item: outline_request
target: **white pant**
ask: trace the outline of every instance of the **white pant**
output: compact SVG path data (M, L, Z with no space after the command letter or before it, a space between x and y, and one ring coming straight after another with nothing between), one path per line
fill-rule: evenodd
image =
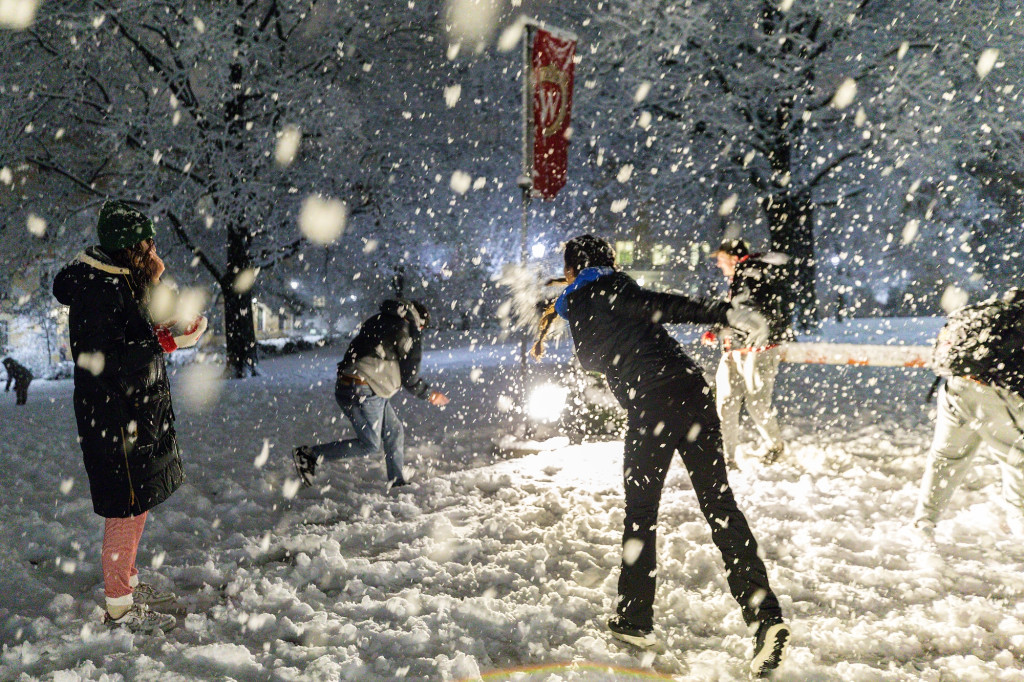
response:
M1024 514L1024 399L1012 392L998 387L983 385L965 378L955 377L948 381L939 393L937 424L922 483L916 517L936 522L948 503L950 498L963 479L975 455L983 444L1001 468L1003 498L1011 514Z
M757 352L732 351L723 353L716 375L716 398L718 413L722 423L723 445L727 459L735 457L739 436L739 421L741 408L744 403L758 430L770 448L782 447L782 438L777 419L777 413L772 404L772 397L782 350L776 347Z

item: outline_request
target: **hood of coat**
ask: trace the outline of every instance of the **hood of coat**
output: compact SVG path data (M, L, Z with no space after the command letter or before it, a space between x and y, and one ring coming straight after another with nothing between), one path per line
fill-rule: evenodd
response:
M55 276L53 287L53 294L62 305L71 305L78 293L88 288L90 281L95 279L98 273L114 276L125 275L129 273L128 269L115 264L110 257L99 247L93 246L78 255Z
M381 305L381 312L385 314L399 317L413 324L417 331L424 325L424 321L420 316L411 302L398 299L387 299Z

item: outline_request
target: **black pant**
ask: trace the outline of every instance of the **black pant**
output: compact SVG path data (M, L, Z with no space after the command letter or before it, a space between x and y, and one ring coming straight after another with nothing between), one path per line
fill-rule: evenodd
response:
M623 560L618 586L620 601L616 611L635 626L647 629L653 628L653 607L656 583L656 529L663 484L674 453L678 449L689 475L701 509L710 527L713 541L723 556L731 593L740 605L746 624L782 614L779 604L769 585L765 564L757 555L757 544L728 484L723 452L720 423L705 382L696 376L680 379L636 399L628 408L629 428L626 438L623 464L626 508L623 538Z
M14 387L16 398L16 404L21 405L26 404L28 389L30 381L16 381Z

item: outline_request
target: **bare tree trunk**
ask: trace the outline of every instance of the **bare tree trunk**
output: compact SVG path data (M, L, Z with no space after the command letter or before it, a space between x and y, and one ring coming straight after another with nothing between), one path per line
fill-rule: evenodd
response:
M241 378L258 375L255 332L252 310L252 296L250 290L239 294L231 285L223 288L224 300L225 326L226 372L230 377Z
M224 299L226 370L230 377L241 378L258 375L257 364L258 360L253 313L253 299L250 285L238 287L239 276L251 268L250 244L251 236L244 227L232 226L228 228L227 273L221 284Z
M257 365L258 361L251 289L252 281L249 276L252 265L251 247L252 235L245 223L244 216L234 215L227 229L227 266L221 286L224 294L226 371L230 377L241 378L258 375ZM227 143L240 155L244 152L243 135L247 94L239 89L232 98L225 103L225 121L229 135ZM238 21L233 28L239 52L230 66L228 81L240 89L244 73L242 50L245 32L242 22ZM245 0L234 0L240 10L245 6ZM241 287L238 278L244 273Z
M820 320L815 285L816 275L813 206L809 196L782 191L772 195L766 205L772 249L789 255L791 260L786 267L788 276L793 286L787 289L789 298L787 304L797 328L803 331L817 329Z

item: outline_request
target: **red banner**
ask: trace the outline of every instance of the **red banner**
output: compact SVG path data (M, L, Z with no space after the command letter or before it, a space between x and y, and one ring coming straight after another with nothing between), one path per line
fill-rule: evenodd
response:
M538 26L531 31L533 37L530 53L530 116L532 143L530 165L533 195L552 200L566 183L570 120L573 95L574 63L576 40L557 35Z

